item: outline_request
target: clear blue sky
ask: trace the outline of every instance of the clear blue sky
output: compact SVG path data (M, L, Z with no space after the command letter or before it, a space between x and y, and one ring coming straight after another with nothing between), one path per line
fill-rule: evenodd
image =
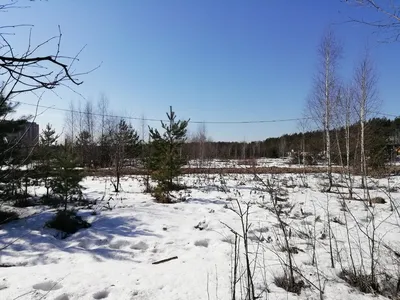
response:
M304 1L262 0L246 1L228 0L180 1L126 0L116 1L94 0L79 1L55 0L30 2L21 0L20 4L29 4L31 8L14 10L1 14L1 25L25 23L34 24L32 42L39 42L57 33L59 24L63 32L62 55L75 55L83 46L87 45L76 66L77 71L86 71L102 63L101 68L90 74L82 77L84 84L74 88L86 98L96 102L102 92L109 97L112 113L134 117L163 118L171 104L178 116L198 121L225 121L264 120L294 118L301 116L306 97L310 90L316 66L316 48L325 29L332 23L340 23L350 17L372 17L371 12L361 9L354 9L339 0ZM373 56L379 71L379 89L383 104L381 111L398 115L400 110L399 91L400 55L400 44L381 44L370 28L352 23L332 25L344 46L344 56L340 73L345 78L352 77L352 69L367 42L371 46ZM297 122L237 125L228 124L207 125L208 134L215 140L261 140L269 137L298 131ZM60 88L57 92L60 98L48 91L40 104L67 108L70 100L79 101L80 97L67 89ZM49 121L59 130L63 129L65 113L48 110L36 119L41 126ZM27 44L28 31L20 29L17 35L10 38L14 46L21 52ZM35 98L28 94L19 96L16 100L35 103ZM20 113L28 113L33 107L21 106ZM195 130L197 125L191 125L190 129Z

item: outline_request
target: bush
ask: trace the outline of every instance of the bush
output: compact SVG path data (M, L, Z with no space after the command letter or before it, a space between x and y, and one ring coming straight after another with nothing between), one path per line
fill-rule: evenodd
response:
M81 229L85 228L89 228L91 226L89 223L82 219L82 217L77 215L77 212L72 210L68 210L64 211L58 211L55 217L46 223L46 227L56 229L65 233L66 234L63 238L67 237L67 236L76 232Z
M284 276L278 276L274 278L274 282L276 286L282 288L287 291L290 292L295 293L298 295L300 295L301 291L301 289L305 286L304 281L300 280L299 281L295 281L294 284L291 284L289 277L287 274L282 275Z
M187 186L182 184L176 183L173 182L170 186L169 184L169 190L172 191L179 191L187 189Z
M46 196L48 195L43 195L41 198L41 202L44 206L45 205L53 207L60 207L62 203L63 202L61 198L53 195Z
M155 196L155 200L158 204L159 203L169 204L173 202L172 201L171 196L170 198L169 193L164 190L161 186L158 186L154 188L152 194L154 198Z
M1 211L0 209L0 224L4 224L10 222L19 218L17 213L12 211Z
M316 165L317 165L317 160L312 154L308 153L304 156L303 155L299 153L295 153L291 158L290 160L290 164L304 164L309 166ZM304 157L304 161L303 163L303 159Z
M17 199L14 203L14 207L24 208L26 207L35 206L36 204L34 200L33 199L29 199L25 197L23 198Z
M350 285L360 290L361 292L366 293L373 293L378 292L379 294L379 286L375 279L375 281L374 281L371 275L363 274L359 273L355 273L352 271L347 270L343 270L339 275L339 277L345 281Z
M28 196L21 193L17 192L14 193L9 193L5 195L5 200L8 201L18 201L24 199L28 198L26 197Z

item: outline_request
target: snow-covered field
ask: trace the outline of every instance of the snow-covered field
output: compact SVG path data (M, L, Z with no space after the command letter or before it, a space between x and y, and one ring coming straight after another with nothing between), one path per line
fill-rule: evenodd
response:
M202 161L198 160L193 160L189 161L187 165L184 166L187 168L194 168L198 167L211 168L234 168L247 167L251 166L254 161L257 167L302 167L302 165L296 164L291 163L292 158L286 157L288 158L261 158L253 160L253 159L244 160L242 159L236 160L230 159L232 160L212 159Z
M200 160L191 160L183 167L188 168L209 168L213 169L232 168L248 168L254 166L258 168L269 168L273 167L278 168L303 168L304 165L297 163L293 163L293 158L289 157L283 158L273 158L241 159L206 159L202 161ZM326 164L322 163L318 163L314 165L307 165L307 167L311 167L315 168L317 167L326 168Z
M55 231L44 228L44 223L54 215L54 209L37 207L22 210L26 218L0 226L0 299L55 299L59 300L90 299L192 300L196 299L217 300L231 300L231 279L234 236L232 230L242 233L239 216L233 210L250 205L249 220L251 224L249 235L251 257L256 292L262 294L261 299L320 299L318 288L324 291L324 299L373 299L385 297L361 293L338 277L341 267L349 267L349 240L352 248L352 255L357 265L363 265L367 271L370 263L368 238L361 232L371 230L371 214L362 201L346 201L350 212L345 215L339 193L322 193L323 174L313 174L303 177L299 174L264 175L260 177L279 189L280 197L288 200L280 203L282 211L281 217L290 229L290 245L299 248L293 256L299 280L306 282L300 295L289 293L274 284L274 277L282 275L287 254L282 251L283 236L272 209L270 198L263 185L251 175L228 174L221 176L190 175L180 179L190 188L175 194L184 201L174 204L159 204L154 202L151 196L142 192L144 188L139 177L125 177L122 183L123 192L115 195L107 178L86 178L83 183L85 196L98 202L92 208L80 210L80 214L92 224L91 228L83 230L63 240L57 238ZM398 274L400 266L387 247L400 250L400 225L396 208L392 211L386 194L388 179L381 179L371 183L371 197L382 196L388 201L384 204L376 204L373 209L376 228L376 239L379 244L376 255L378 263L377 271ZM393 176L390 180L392 200L396 206L400 201L400 193L394 188L400 184L400 178ZM328 216L332 229L335 268L331 267L328 232ZM178 258L164 263L151 263L174 256ZM312 265L313 243L316 249L316 264ZM44 189L38 187L30 192L40 194ZM338 176L334 182L343 184ZM335 187L334 191L346 191ZM361 195L363 190L357 189L357 193ZM349 226L343 225L346 219ZM349 228L349 239L346 233ZM356 181L355 186L361 185Z

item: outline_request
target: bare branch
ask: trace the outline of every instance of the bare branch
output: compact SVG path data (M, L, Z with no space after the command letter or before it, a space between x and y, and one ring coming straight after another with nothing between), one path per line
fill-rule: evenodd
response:
M370 20L358 19L350 18L349 22L354 22L366 25L377 29L383 32L388 36L384 42L398 42L400 35L400 17L399 13L400 9L400 4L395 4L394 1L357 0L345 0L345 2L358 7L362 7L374 11L378 14L382 16L382 18L377 20Z

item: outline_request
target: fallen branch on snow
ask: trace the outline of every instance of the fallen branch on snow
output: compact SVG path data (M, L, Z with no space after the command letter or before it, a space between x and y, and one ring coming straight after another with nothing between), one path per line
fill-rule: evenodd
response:
M152 263L153 265L158 264L159 264L170 261L170 260L179 259L177 258L179 257L176 256L172 257L158 261Z

